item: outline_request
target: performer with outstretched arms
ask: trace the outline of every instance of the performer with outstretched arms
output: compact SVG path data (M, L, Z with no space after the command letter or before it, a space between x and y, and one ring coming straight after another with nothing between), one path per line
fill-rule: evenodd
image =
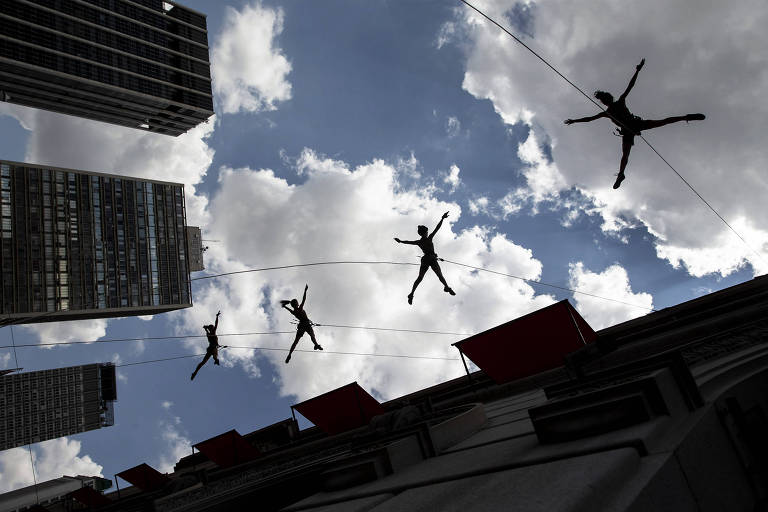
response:
M290 348L289 354L286 358L285 363L289 363L292 354L304 333L308 333L314 345L314 350L323 350L322 346L317 343L314 332L312 327L312 323L304 309L304 305L306 300L308 285L305 286L303 297L300 305L295 298L289 301L284 299L280 301L283 308L290 312L298 321L296 336ZM288 304L292 305L293 309L289 308Z
M705 116L699 113L654 120L641 118L631 113L626 106L625 101L627 96L635 84L639 72L644 65L646 59L642 59L640 63L636 66L636 70L625 90L615 102L611 93L598 90L593 95L606 106L606 110L592 116L574 119L565 119L565 124L569 125L574 123L589 122L606 116L619 127L618 131L622 138L622 154L619 171L613 188L617 189L625 178L624 172L626 167L631 149L634 144L634 137L640 135L642 131L681 121L704 120Z
M421 259L419 273L408 296L408 303L412 304L414 292L422 280L429 267L434 271L440 281L444 286L444 291L452 295L456 294L448 285L441 271L438 261L437 255L434 250L433 237L440 228L445 218L447 218L449 212L445 212L431 234L428 234L428 228L422 224L417 227L417 231L421 238L413 241L401 240L398 238L393 238L397 243L416 245L421 249L424 254Z
M212 357L213 357L215 365L219 365L218 352L219 345L218 342L218 338L216 332L218 326L218 322L221 312L219 311L216 315L215 324L204 325L203 327L206 333L209 345L206 351L206 353L202 361L197 366L195 370L191 376L191 380L193 380L200 369Z

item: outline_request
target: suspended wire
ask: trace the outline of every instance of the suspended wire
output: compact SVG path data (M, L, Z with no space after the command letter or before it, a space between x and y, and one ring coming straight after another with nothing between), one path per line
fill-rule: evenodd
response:
M39 495L37 486L36 473L32 450L31 445L31 429L29 442L27 446L29 454L32 471L36 501L39 506ZM20 368L16 350L15 337L13 330L13 326L10 324L8 324L10 328L14 358L16 367Z
M437 258L441 261L464 267L508 277L521 280L528 283L541 285L559 289L577 294L586 295L591 297L609 301L647 310L652 312L656 312L656 309L627 302L616 299L600 296L590 293L551 284L514 275L474 266L448 260L441 258Z
M625 129L630 129L620 121L609 114L604 108L582 89L564 75L544 58L529 46L507 29L466 0L459 0L496 26L525 48L570 85L593 104L608 115L615 122ZM642 134L638 134L640 137L683 182L742 242L749 249L762 261L765 263L765 259L750 245L746 241L715 209L675 168L670 162L659 153L656 149Z
M98 340L76 341L55 342L20 344L8 345L0 346L0 349L9 348L22 348L67 345L84 345L106 343L153 341L176 341L184 339L204 338L208 335L188 335L184 336L165 336L111 339ZM314 326L367 330L401 332L440 335L467 336L471 336L471 333L464 333L437 331L411 329L389 328L366 326L354 326L335 324L327 324L313 323ZM267 331L236 333L227 333L217 334L218 337L253 336L262 335L294 334L295 330L289 331Z
M296 264L243 270L193 278L189 281L195 281L199 280L216 278L226 276L245 273L283 269L305 267L327 265L352 264L366 264L370 265L377 264L395 265L416 266L420 265L416 263L404 262L380 261L328 261L326 262L317 262L301 264Z
M294 352L313 353L318 353L332 355L345 355L371 357L382 357L411 359L432 360L457 361L461 359L446 357L410 355L404 354L390 354L359 352L333 351L324 350L319 352L318 351L302 349L295 349ZM127 363L118 364L114 367L124 367L141 365L168 361L205 356L205 352L198 354L194 354ZM288 348L268 347L232 346L220 346L219 349L241 349L259 351L272 351L289 352Z
M374 261L369 262L363 261L329 261L327 262L318 262L271 267L259 268L212 275L192 279L192 281L202 279L216 278L236 274L269 270L323 265L346 264L379 264L402 265L418 266L420 264L404 262ZM589 293L540 281L532 280L513 275L473 266L440 258L438 260L458 265L503 276L522 280L527 282L571 292L586 295L600 299L619 303L651 311L656 311L655 309ZM395 329L369 328L375 330L393 330ZM336 326L339 327L352 327L348 326ZM354 327L355 328L364 328L362 327ZM450 334L448 333L439 333L442 334ZM460 334L458 333L449 333L452 334Z

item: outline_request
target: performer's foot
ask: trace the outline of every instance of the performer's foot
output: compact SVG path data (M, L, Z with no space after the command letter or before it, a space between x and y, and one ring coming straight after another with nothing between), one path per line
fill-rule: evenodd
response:
M194 372L191 376L190 380L194 380L195 376L195 374Z
M615 183L613 185L613 189L618 189L625 178L625 177L624 173L619 173L617 176Z
M216 365L220 365L219 361L214 361L215 366Z
M685 119L688 123L688 121L697 120L703 120L705 119L705 115L700 113L695 113L697 114L689 114L685 116Z
M288 355L285 360L285 363L288 364L291 358L291 355Z
M443 290L451 295L455 296L455 292L448 286L445 286Z
M410 294L407 296L409 305L412 305L413 298L413 294Z
M323 350L322 346L318 344L317 343L314 347L314 350Z

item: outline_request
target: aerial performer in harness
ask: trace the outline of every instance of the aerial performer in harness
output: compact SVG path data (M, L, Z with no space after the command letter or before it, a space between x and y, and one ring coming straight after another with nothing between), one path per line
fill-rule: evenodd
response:
M636 66L636 70L625 90L621 95L618 100L614 101L613 97L610 93L598 90L593 95L606 106L606 110L595 115L576 119L565 119L565 124L569 125L574 123L589 122L604 117L610 118L618 127L618 132L622 139L622 154L619 171L613 188L617 189L625 178L624 172L626 167L631 149L634 144L634 137L640 135L642 131L682 121L704 120L705 116L700 113L675 116L657 120L643 119L631 113L626 106L625 101L627 96L635 84L639 72L645 63L643 58L640 63Z
M305 285L304 294L300 305L295 298L289 301L284 299L280 301L283 308L290 312L298 321L298 323L296 335L287 357L285 363L289 363L292 354L302 336L306 333L308 333L314 345L314 350L323 350L322 346L317 343L312 326L313 324L308 317L306 312L303 308L306 300L308 285ZM288 308L289 303L294 309Z
M200 369L212 357L213 357L215 365L219 365L218 352L219 345L216 333L220 314L220 310L216 315L215 324L204 325L203 327L206 333L209 345L206 351L206 353L202 361L197 366L195 370L191 376L191 380L193 380Z
M428 228L422 224L418 226L417 231L421 238L413 241L401 240L398 238L393 238L397 243L416 245L421 249L424 254L421 259L419 273L408 296L408 303L412 304L414 292L422 280L429 267L434 271L440 281L444 286L444 291L452 295L456 294L448 285L442 274L432 240L436 233L440 228L444 219L448 217L448 212L445 212L431 234L428 234Z

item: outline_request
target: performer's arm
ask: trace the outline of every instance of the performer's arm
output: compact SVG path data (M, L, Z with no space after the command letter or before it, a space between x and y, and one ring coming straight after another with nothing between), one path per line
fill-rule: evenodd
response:
M221 313L219 310L216 315L216 318L213 331L215 333L218 326L219 317Z
M419 241L414 241L402 240L398 238L394 238L394 239L397 243L406 244L416 245L418 242Z
M304 304L305 304L308 287L308 285L305 285L304 293L303 296L299 309L303 309Z
M445 212L442 216L440 220L432 232L429 236L430 239L432 239L436 233L440 228L442 224L444 219L448 217L449 212Z
M575 123L589 122L598 119L607 115L604 111L594 115L581 118L573 119L567 119L563 122L568 125Z
M636 70L631 79L624 93L620 96L619 100L624 100L634 86L639 72L644 65L645 59L642 59L640 63L636 66Z

